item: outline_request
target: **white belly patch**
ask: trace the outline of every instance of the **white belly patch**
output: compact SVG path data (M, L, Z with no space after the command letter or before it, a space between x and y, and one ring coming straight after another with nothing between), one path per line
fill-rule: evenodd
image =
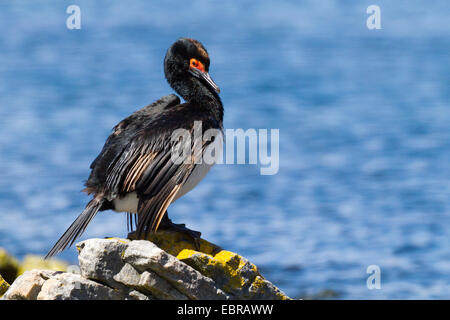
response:
M208 165L203 163L195 167L194 171L192 173L186 182L182 187L175 197L173 201L173 202L184 195L190 191L206 176L210 169L211 169L212 165Z
M123 197L114 199L113 201L114 207L114 211L120 212L124 212L137 213L138 202L138 198L136 192L131 192L133 193L129 193Z
M212 166L211 165L201 164L196 167L186 182L177 194L172 202L176 201L176 200L184 195L193 189L206 175L209 171ZM138 198L136 192L131 192L124 196L113 200L114 207L114 211L120 212L124 212L137 213L138 203Z

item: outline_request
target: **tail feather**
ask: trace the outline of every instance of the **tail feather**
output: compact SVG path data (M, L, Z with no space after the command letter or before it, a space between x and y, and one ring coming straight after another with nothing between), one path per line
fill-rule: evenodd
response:
M103 203L103 197L96 197L89 202L84 210L70 226L47 254L45 260L63 251L67 247L72 245L75 241L85 230L87 226L94 217L101 207Z

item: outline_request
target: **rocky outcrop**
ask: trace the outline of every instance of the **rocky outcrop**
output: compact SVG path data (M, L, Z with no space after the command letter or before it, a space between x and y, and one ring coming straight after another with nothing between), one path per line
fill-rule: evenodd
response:
M52 300L69 299L98 299L127 300L164 299L189 300L226 299L289 299L286 295L263 277L255 266L246 259L234 253L224 250L204 240L200 241L196 247L188 241L184 240L180 234L164 231L151 236L149 240L112 239L90 239L77 244L79 255L79 273L67 272L44 270L27 271L14 282L5 294L2 299Z

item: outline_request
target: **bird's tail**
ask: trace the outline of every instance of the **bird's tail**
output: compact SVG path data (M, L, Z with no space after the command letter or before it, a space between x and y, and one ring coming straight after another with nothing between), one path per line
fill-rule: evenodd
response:
M101 207L103 203L103 196L97 196L89 202L86 206L84 210L70 226L47 254L45 260L63 251L67 247L72 245L79 236L83 233L87 226L94 217Z

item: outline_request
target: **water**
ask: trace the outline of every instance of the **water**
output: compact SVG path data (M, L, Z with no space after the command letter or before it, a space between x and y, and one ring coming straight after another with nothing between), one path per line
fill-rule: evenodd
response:
M449 1L419 2L377 1L382 13L382 30L366 29L366 9L372 2L307 1L299 4L295 1L245 1L222 3L203 1L158 3L78 0L82 15L82 30L68 30L65 24L68 1L0 2L0 246L20 257L27 253L44 254L80 212L89 199L80 192L89 173L88 168L115 124L133 111L172 91L163 78L162 60L166 50L180 35L195 38L205 43L212 60L211 75L221 88L227 128L280 128L280 170L276 176L261 176L256 165L217 165L199 186L168 209L172 218L202 232L206 239L245 256L262 268L263 274L292 297L314 297L330 289L338 299L375 299L450 298L450 187L450 133L449 84L450 32L448 24ZM103 212L96 217L82 238L126 235L125 215ZM366 267L377 264L381 269L381 290L368 290ZM72 248L60 256L72 262L76 261L76 250Z

